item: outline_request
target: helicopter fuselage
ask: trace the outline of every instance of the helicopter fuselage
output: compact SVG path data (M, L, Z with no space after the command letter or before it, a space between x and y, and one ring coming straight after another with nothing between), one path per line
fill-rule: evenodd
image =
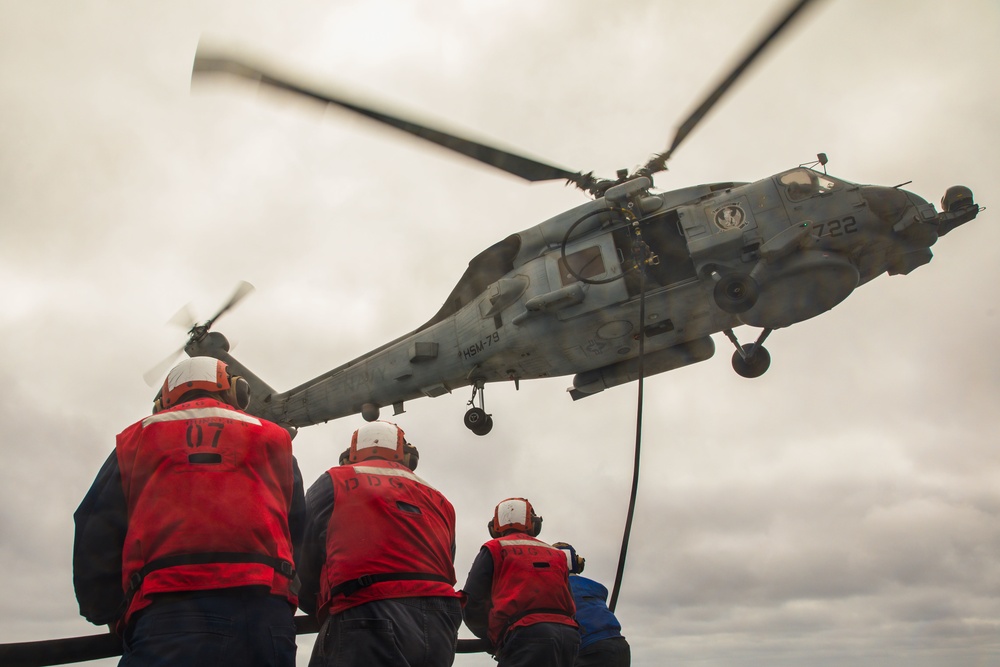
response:
M905 274L931 260L930 246L943 234L975 217L979 210L967 189L960 186L940 214L925 200L903 189L854 184L802 166L753 183L714 183L654 194L644 176L609 188L604 196L502 240L476 257L437 314L420 328L287 392L276 393L228 355L226 339L215 332L189 343L187 353L221 357L258 385L250 411L294 429L358 413L374 420L387 405L400 413L406 400L444 395L467 385L481 389L488 383L575 375L570 392L575 400L640 377L640 337L643 375L648 376L711 358L716 348L710 335L724 331L733 341L732 329L743 323L769 332L813 317L841 303L855 288L884 273ZM755 349L738 346L733 367Z

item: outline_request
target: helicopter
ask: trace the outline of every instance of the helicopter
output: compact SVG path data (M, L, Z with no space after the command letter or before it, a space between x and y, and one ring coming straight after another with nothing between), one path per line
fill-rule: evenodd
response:
M326 105L340 107L531 182L562 180L589 194L593 199L501 240L475 256L437 313L419 328L289 390L277 392L231 355L228 339L211 328L216 319L250 291L242 284L227 304L204 324L193 324L182 350L189 355L219 357L254 388L249 411L294 430L357 413L371 422L389 405L399 415L408 400L445 395L464 387L473 387L463 422L476 435L487 435L494 425L484 397L486 384L573 375L569 396L578 401L615 386L710 359L715 354L714 334L721 333L733 344L732 367L741 377L757 378L768 370L772 358L763 343L772 332L820 315L844 301L856 288L883 274L905 275L930 261L936 240L981 212L968 186L953 186L944 193L940 211L923 198L898 186L861 185L828 173L826 156L753 182L714 182L658 192L652 182L679 146L731 86L813 0L798 0L679 127L670 147L634 171L620 170L613 180L569 170L488 145L332 94L266 67L199 47L193 64L192 81L222 74ZM741 324L762 330L754 342L740 342L733 330Z

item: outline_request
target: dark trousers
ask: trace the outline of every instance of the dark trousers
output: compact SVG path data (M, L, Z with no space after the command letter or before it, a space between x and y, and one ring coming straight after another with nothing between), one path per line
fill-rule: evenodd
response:
M308 667L450 667L454 661L458 629L462 620L461 606L458 598L438 597L414 597L374 601L351 608L327 618L320 628Z
M123 639L123 655L118 667L294 667L296 653L294 611L288 600L263 593L235 589L224 591L165 595L138 613L130 624Z
M500 667L573 667L580 641L580 636L576 627L556 623L539 623L531 625L518 627L508 633L497 658Z
M630 667L630 647L624 637L616 637L601 640L580 649L574 667Z

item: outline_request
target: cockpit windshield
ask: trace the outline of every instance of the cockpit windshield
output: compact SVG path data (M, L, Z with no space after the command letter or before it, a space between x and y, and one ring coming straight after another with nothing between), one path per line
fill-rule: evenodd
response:
M791 201L801 201L812 197L829 193L837 186L837 182L823 174L806 168L799 168L781 175L778 180L784 188L787 198Z

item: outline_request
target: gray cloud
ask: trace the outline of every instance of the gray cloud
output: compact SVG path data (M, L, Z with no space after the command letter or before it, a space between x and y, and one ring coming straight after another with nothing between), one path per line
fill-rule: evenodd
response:
M0 2L0 160L0 278L5 296L0 313L0 416L5 427L0 472L0 643L99 633L78 616L71 583L72 514L122 428L148 411L152 392L140 375L184 341L184 331L163 324L186 302L204 319L226 300L239 279L255 283L257 292L218 324L242 360L278 389L287 389L417 327L435 312L474 253L585 200L559 184L530 186L359 121L228 83L190 87L190 66L199 40L238 48L321 83L371 97L567 166L607 174L642 162L668 144L673 128L783 2L560 2L536 5L372 2L178 2L160 6ZM717 335L715 359L646 380L639 498L619 608L636 664L946 666L996 663L999 606L996 404L1000 389L997 300L999 231L991 209L938 242L933 262L907 276L876 279L829 313L771 335L772 368L755 382L732 374L729 342ZM989 208L1000 199L992 174L1000 101L995 2L967 0L950 4L845 0L821 4L740 83L683 146L656 184L665 190L700 182L759 179L827 151L831 172L854 182L906 186L933 202L954 183L967 183ZM422 451L421 473L450 497L458 510L460 585L482 541L493 504L510 495L527 495L545 518L543 539L572 541L587 558L587 572L612 587L628 497L636 412L634 384L574 403L566 396L567 377L487 389L496 428L477 439L460 426L468 391L412 402L398 419ZM358 421L347 419L303 430L294 443L309 482L335 461ZM459 656L456 665L490 664L481 656ZM302 637L299 663L305 664L312 639Z

